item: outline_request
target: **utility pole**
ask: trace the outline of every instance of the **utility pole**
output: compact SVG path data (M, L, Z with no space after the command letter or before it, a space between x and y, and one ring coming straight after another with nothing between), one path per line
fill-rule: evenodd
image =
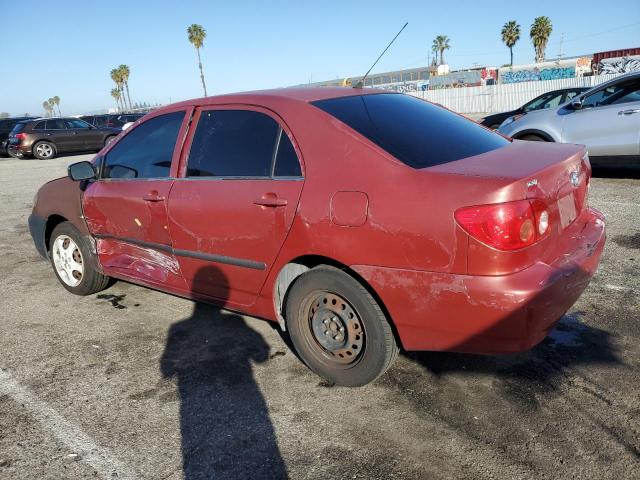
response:
M559 60L562 59L563 55L563 49L564 33L561 34L560 45L560 51L558 55L558 58Z

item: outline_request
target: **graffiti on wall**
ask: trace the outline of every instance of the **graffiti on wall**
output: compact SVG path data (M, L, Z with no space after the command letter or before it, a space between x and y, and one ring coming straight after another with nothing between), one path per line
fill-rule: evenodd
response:
M602 60L599 65L599 70L601 74L613 74L633 72L640 71L640 56L636 56L632 57L621 57Z
M501 73L501 83L515 83L531 81L563 79L575 77L575 67L568 67L562 68L558 68L542 68L544 69L535 68L528 70L507 71Z

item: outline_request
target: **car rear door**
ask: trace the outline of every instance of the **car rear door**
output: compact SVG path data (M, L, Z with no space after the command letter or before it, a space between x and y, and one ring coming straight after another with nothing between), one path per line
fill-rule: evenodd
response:
M42 139L53 142L58 152L68 152L78 150L77 146L79 142L73 131L68 129L66 124L63 119L49 119L41 126L45 130L41 132L37 132ZM40 128L41 121L40 123L34 126ZM36 133L36 128L34 128L34 133Z
M587 146L590 157L629 156L636 156L640 154L640 79L636 78L616 84L605 86L583 99L582 108L578 110L568 110L562 118L562 138L564 142L583 144Z
M254 302L279 251L292 224L303 185L303 173L292 135L282 120L271 111L257 107L239 105L198 109L194 119L195 128L183 155L180 174L173 186L169 200L169 227L182 273L193 294L221 300L227 304L248 305ZM207 275L212 264L222 275Z
M101 265L115 274L132 278L141 282L183 289L184 285L172 248L167 216L167 203L177 167L177 162L189 117L187 110L183 108L155 115L129 132L109 149L101 160L99 179L88 186L83 197L83 210L90 232L97 238L97 249Z

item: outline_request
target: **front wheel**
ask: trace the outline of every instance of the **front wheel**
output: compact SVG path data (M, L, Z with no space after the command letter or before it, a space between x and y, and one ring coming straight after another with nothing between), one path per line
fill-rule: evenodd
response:
M533 141L537 141L542 142L546 141L545 139L537 135L531 134L527 135L525 135L519 138L520 140Z
M104 146L106 146L110 144L116 137L115 135L107 136L104 142Z
M56 152L54 145L49 142L44 141L40 141L35 143L32 148L32 152L34 156L38 159L43 160L54 159Z
M79 295L89 295L105 289L109 282L109 277L104 276L97 268L98 262L96 255L92 253L88 243L74 226L68 222L62 222L53 229L49 245L51 262L55 273L60 282L69 292Z
M311 370L332 383L344 386L362 386L376 379L390 367L398 355L398 348L390 325L377 302L361 284L342 270L328 266L319 266L300 276L294 283L287 297L286 310L287 324L294 347L302 359Z

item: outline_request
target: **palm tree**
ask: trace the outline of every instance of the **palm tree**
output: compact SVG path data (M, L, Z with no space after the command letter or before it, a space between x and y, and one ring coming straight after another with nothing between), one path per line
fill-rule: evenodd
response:
M126 105L124 99L124 86L122 78L122 73L119 69L115 68L110 71L111 80L113 80L120 94L120 99L123 106L123 110L126 110Z
M44 101L42 104L43 108L45 111L45 116L51 116L51 106L48 101Z
M55 115L55 107L54 109L55 102L53 98L54 97L52 97L48 99L48 103L50 108L51 113L52 111L52 116Z
M58 110L58 115L61 116L62 116L61 113L59 106L60 102L60 100L59 96L54 96L52 99Z
M520 25L515 21L509 21L504 24L501 32L502 40L509 49L510 51L510 65L513 66L513 48L517 42L520 38Z
M110 93L112 97L116 100L117 105L117 109L120 110L121 108L120 102L121 98L121 94L119 89L117 88L113 88Z
M535 51L535 59L536 63L543 62L545 59L545 51L552 29L552 24L550 19L545 16L535 18L531 26L530 35Z
M194 45L197 53L201 79L205 97L207 96L207 92L206 87L201 60L200 54L200 50L203 46L204 41L206 37L206 32L204 28L200 25L196 24L192 24L187 28L188 38L189 42Z
M443 54L445 50L450 49L450 39L445 35L438 35L434 40L432 45L432 49L437 52L439 52L440 56L439 65L444 64L444 59Z
M126 94L129 106L129 109L131 109L132 105L129 92L128 81L130 74L130 70L128 66L123 64L118 67L118 71L120 72L120 77L126 90Z

